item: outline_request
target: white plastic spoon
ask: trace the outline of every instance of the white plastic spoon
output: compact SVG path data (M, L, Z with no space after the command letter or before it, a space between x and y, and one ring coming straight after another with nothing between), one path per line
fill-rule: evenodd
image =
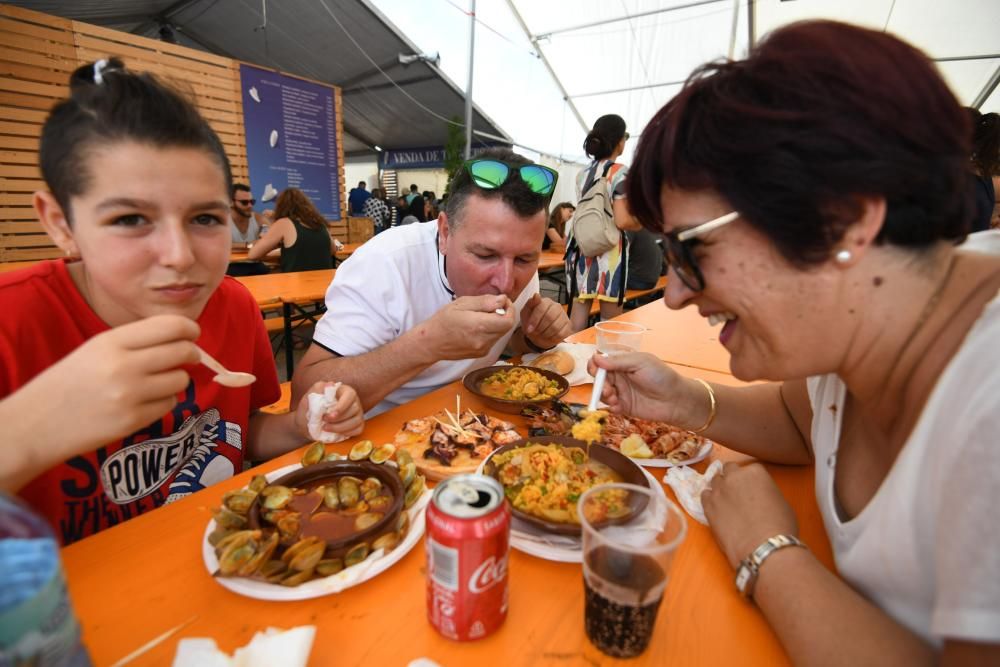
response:
M588 405L588 411L593 411L597 409L605 382L607 370L600 366L595 373L593 388L589 404ZM599 352L598 354L605 356L609 356L605 353Z
M247 386L255 382L257 378L252 374L244 372L237 372L229 370L199 347L200 362L207 367L218 374L212 379L217 383L223 386L234 388Z

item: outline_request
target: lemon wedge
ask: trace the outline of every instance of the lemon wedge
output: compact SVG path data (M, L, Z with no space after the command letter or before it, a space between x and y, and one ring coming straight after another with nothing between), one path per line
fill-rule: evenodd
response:
M634 458L652 458L654 454L642 437L637 434L632 434L620 442L620 451L627 456Z

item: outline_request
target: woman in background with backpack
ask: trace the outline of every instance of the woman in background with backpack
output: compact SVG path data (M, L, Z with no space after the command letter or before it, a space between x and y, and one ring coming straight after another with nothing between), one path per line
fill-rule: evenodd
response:
M589 256L574 237L581 236L576 224L585 218L579 214L585 209L582 202L571 224L567 241L566 272L570 285L570 295L577 293L570 310L571 323L575 332L586 328L593 299L599 299L601 319L609 319L621 313L627 275L627 238L619 231L640 229L638 223L633 218L626 203L625 184L627 166L614 162L623 152L628 135L624 119L617 115L609 114L599 118L586 138L583 146L587 155L593 158L593 162L577 176L578 201L584 199L596 181L605 177L607 190L606 197L617 233L601 252ZM587 218L587 224L602 224L599 220Z

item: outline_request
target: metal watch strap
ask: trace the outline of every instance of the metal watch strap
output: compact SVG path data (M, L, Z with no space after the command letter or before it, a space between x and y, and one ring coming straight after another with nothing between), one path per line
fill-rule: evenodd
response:
M752 598L755 585L761 564L774 552L785 547L796 546L807 548L805 544L796 537L791 535L780 534L767 539L761 544L746 558L738 566L735 584L741 595L747 598Z

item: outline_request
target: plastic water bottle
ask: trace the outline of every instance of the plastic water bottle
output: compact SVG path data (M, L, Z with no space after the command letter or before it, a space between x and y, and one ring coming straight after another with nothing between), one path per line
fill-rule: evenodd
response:
M81 631L69 601L59 555L59 546L48 524L20 501L0 492L0 667L28 664L40 666L89 667L93 664L81 640Z

